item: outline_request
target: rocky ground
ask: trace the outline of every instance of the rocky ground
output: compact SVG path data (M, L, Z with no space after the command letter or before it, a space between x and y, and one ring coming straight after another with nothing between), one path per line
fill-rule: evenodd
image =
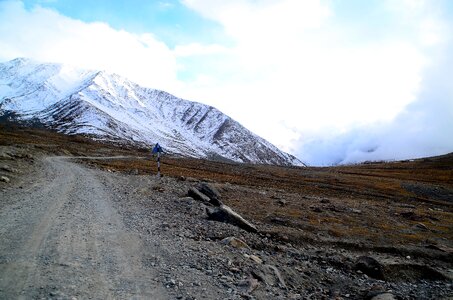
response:
M298 169L225 164L163 157L163 178L155 176L155 163L138 150L120 149L46 133L15 130L1 133L0 141L0 298L71 299L134 298L187 299L450 299L453 295L452 283L453 273L453 227L452 218L453 164L446 158L395 165L384 164L324 169L314 168ZM188 196L189 189L203 190L203 183L217 191L219 200L257 227L258 232L250 232L230 223L210 220L205 208L216 209L212 204ZM96 159L92 156L122 156L118 158Z

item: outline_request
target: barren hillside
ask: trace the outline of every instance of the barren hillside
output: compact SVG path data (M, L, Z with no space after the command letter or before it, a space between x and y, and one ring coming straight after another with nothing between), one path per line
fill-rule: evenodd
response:
M166 156L162 157L162 178L156 178L156 162L147 149L126 149L94 142L81 137L70 137L46 131L6 127L0 127L0 175L4 178L0 185L0 298L16 298L22 295L26 298L112 298L153 297L161 299L370 299L385 292L387 299L439 299L452 297L453 259L453 154L410 161L324 168L307 168L238 164ZM257 227L258 233L248 232L234 225L207 219L206 208L215 209L211 204L188 197L188 190L204 183L218 191L221 201Z

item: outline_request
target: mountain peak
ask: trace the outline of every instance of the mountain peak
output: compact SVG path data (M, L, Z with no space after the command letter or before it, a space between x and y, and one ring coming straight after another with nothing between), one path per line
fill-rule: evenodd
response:
M31 62L31 59L22 57L20 57L15 59L14 59L8 62L11 64L14 65L20 65L27 64Z
M102 71L82 70L59 64L43 64L20 58L0 65L0 114L12 112L22 120L38 120L47 127L69 134L86 134L98 139L140 145L149 147L158 142L168 152L185 156L204 158L221 158L238 162L287 165L304 165L296 158L282 151L262 138L252 133L237 122L213 107L199 103L178 98L166 92L142 87L119 75Z

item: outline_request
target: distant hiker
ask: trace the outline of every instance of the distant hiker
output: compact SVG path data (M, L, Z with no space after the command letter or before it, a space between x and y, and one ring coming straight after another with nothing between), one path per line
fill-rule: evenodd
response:
M157 176L160 177L161 177L160 168L160 153L164 152L163 151L162 147L158 144L160 143L156 143L156 144L152 150L152 155L157 154L157 165L158 171Z

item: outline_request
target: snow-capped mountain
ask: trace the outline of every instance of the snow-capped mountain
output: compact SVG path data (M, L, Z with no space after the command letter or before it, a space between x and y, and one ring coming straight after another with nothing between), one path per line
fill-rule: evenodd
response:
M303 165L297 158L280 150L262 138L252 133L237 122L213 107L199 103L181 99L163 91L142 87L120 76L100 71L81 70L59 64L39 63L26 59L21 58L0 64L0 115L12 113L21 120L37 120L45 126L66 134L85 134L98 139L113 141L120 141L150 146L158 142L167 152L201 158L224 158L238 162L243 162L286 165Z

